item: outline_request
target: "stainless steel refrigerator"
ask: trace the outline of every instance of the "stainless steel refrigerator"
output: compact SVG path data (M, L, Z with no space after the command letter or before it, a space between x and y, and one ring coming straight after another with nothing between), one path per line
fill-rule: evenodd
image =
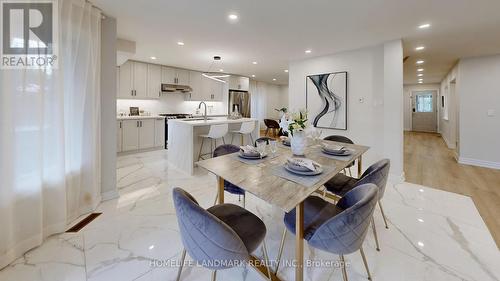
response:
M237 108L242 117L250 118L251 116L251 97L249 92L243 91L236 91L230 90L229 92L228 113L231 114Z

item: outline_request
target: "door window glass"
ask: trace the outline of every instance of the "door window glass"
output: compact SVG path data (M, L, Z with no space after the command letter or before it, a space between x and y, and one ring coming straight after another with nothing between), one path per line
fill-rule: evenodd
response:
M433 112L433 95L431 94L417 94L416 97L416 112L423 113Z

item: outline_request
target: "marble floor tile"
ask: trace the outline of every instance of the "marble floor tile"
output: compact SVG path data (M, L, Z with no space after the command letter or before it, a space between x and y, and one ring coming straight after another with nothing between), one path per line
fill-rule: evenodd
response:
M79 233L54 235L39 247L32 250L0 271L0 281L7 281L111 280L130 281L176 280L177 268L174 263L180 258L182 246L171 195L173 187L182 187L192 194L204 208L214 203L216 181L215 176L197 169L194 176L186 175L169 165L167 151L155 151L119 157L117 165L117 176L120 198L104 202L97 209L104 213ZM500 253L472 201L469 197L408 183L388 184L383 202L389 222L389 229L385 229L379 208L374 213L382 250L377 253L372 232L368 233L364 247L374 280L475 280L479 281L500 280ZM275 260L284 226L282 212L248 193L247 198L247 208L264 220L268 229L266 240L270 258ZM338 257L305 245L306 258L316 265L306 268L306 280L342 280L340 269L321 266L320 261L337 261ZM217 280L264 280L254 269L247 267L218 271ZM349 280L367 280L362 261L358 252L347 256ZM182 280L210 280L210 271L200 267L186 267L182 275ZM289 233L285 244L284 259L292 260L294 256L294 237ZM283 266L277 274L284 280L294 280L294 268ZM241 204L236 196L227 194L226 202ZM259 248L254 255L263 257Z

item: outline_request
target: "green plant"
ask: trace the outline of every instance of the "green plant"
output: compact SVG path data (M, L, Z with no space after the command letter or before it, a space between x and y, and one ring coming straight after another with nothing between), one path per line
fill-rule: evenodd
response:
M293 137L294 131L302 131L306 129L308 120L307 117L307 112L305 111L300 111L297 113L292 113L291 115L291 119L288 126L288 130Z
M276 109L276 108L273 110L280 112L287 113L287 109L288 108L284 107L280 109Z

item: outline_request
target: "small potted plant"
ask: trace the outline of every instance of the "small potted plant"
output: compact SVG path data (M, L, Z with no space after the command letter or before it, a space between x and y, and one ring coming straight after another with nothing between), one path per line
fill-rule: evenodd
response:
M295 113L291 113L286 130L289 134L291 138L291 150L294 155L304 155L305 149L307 144L306 133L305 131L308 125L307 112L303 110L299 110L301 111Z

